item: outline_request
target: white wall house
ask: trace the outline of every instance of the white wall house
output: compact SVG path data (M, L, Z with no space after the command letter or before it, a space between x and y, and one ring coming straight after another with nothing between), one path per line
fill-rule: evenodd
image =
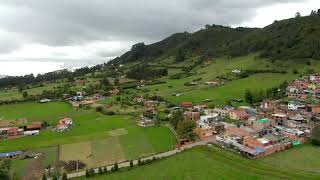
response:
M299 102L294 101L290 101L288 104L288 109L291 110L297 110L305 107L305 105Z

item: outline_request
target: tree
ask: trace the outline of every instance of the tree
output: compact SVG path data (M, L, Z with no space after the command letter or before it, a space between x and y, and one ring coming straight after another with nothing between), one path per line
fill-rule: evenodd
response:
M114 167L114 171L118 171L119 169L118 164L119 163L115 162Z
M103 174L103 169L100 167L99 166L98 172L99 174Z
M254 97L251 91L247 90L246 89L244 96L247 103L252 104L254 99Z
M25 90L22 94L22 95L24 99L28 97L28 92L26 91Z
M177 132L180 138L184 138L192 140L194 140L196 136L195 132L193 131L196 126L196 123L193 121L182 121L184 122L179 122L177 128Z
M180 110L176 111L173 113L171 120L170 118L170 123L172 124L174 128L177 128L179 122L183 121L184 119L183 112Z
M117 77L114 81L114 86L119 86L120 82L119 84L119 79Z
M318 124L313 128L311 136L311 142L313 145L317 145L320 146L320 124Z
M103 173L107 173L108 171L106 167L103 168Z
M138 159L138 164L139 166L142 165L141 159Z
M87 169L85 173L85 175L87 178L90 177L90 173L88 169Z
M301 17L301 13L299 12L298 11L295 15L295 18L300 18Z
M211 103L207 106L211 109L215 109L215 104L213 103Z
M132 160L130 160L130 168L133 168L134 165Z
M186 56L184 51L181 49L179 49L176 56L176 62L183 62L184 61L186 57L184 56Z
M312 10L310 14L310 16L316 16L317 14L316 10Z
M47 180L47 178L45 174L44 175L43 173L42 180Z
M67 178L68 180L67 175L65 171L62 176L62 180L67 180Z
M320 9L318 9L317 14L319 17L320 13Z
M3 180L10 180L10 173L11 165L11 161L6 160L1 164L0 169L0 179Z

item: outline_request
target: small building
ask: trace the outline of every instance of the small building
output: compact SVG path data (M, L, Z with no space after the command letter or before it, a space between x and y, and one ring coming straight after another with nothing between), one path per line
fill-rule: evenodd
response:
M24 155L23 151L13 151L15 152L0 153L0 160L9 160L22 159Z
M240 74L241 72L241 70L239 69L236 69L232 70L232 73L236 74Z
M208 110L208 106L206 105L197 105L193 107L193 109L199 111L200 112L204 112L207 108Z
M59 119L59 124L61 124L69 126L73 125L73 121L72 118L66 117L64 118L60 120Z
M63 132L68 130L69 128L70 127L64 124L60 124L56 125L57 126L53 129L58 132Z
M195 132L201 140L204 140L208 138L213 136L214 135L214 131L213 127L212 127L207 124L206 124L202 125L202 126L195 129Z
M310 75L310 79L309 77L310 81L317 83L320 83L320 75L318 74L314 75Z
M290 101L288 104L288 109L291 110L296 110L305 108L305 104L302 103L298 101Z
M112 95L116 95L121 91L118 89L112 89L114 90L109 90L109 93Z
M208 109L204 110L204 114L207 115L211 115L218 114L218 116L223 117L227 117L229 114L230 113L226 110L221 109L217 108L213 108L215 109Z
M9 139L13 139L18 138L23 136L23 134L24 130L22 128L12 127L14 128L9 128L7 131L7 138Z
M149 101L144 101L144 106L148 108L151 107L156 107L158 105L158 101L153 101L147 100Z
M145 100L143 97L139 96L135 97L133 99L134 104L135 103L143 103Z
M138 124L140 127L145 127L143 128L147 127L150 127L155 125L155 120L154 119L150 119L145 117L141 117L141 119Z
M279 125L284 125L285 121L288 120L288 116L285 114L281 113L277 113L272 115L272 119Z
M249 116L245 109L240 109L236 110L231 110L229 113L229 115L230 119L244 121L244 120L248 120Z
M190 108L194 107L193 106L192 102L181 102L180 105L182 108L186 108L186 109Z
M255 136L257 134L256 131L253 130L253 129L246 127L229 127L225 130L227 130L227 135L235 136L240 137L251 136Z
M39 130L42 128L42 122L34 122L30 125L27 125L25 129L26 131Z
M197 112L188 111L184 112L184 119L187 120L196 121L200 120L200 112Z
M211 114L213 115L200 116L200 121L204 123L211 123L220 121L221 119L218 114Z
M39 135L40 131L38 130L27 130L29 131L24 131L24 136L34 136Z
M51 100L46 98L41 100L40 99L40 103L44 103L51 102Z

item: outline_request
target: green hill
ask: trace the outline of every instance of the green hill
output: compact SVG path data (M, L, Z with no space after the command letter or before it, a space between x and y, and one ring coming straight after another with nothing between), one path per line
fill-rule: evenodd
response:
M279 60L302 59L320 59L320 15L312 15L314 16L298 17L274 22L274 23L261 29L257 28L246 28L242 27L234 28L218 25L206 25L205 28L193 33L177 33L159 42L153 44L147 45L143 43L139 43L133 46L131 50L110 62L109 64L118 64L132 62L149 62L155 60L165 59L169 56L184 56L183 60L193 55L202 55L218 57L225 56L243 56L252 53L260 53L260 57Z

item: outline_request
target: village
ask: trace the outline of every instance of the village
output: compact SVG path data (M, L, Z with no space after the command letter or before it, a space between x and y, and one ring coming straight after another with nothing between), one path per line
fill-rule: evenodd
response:
M211 109L206 105L193 104L192 102L181 102L179 107L174 107L171 109L181 109L185 120L196 122L196 127L194 131L197 135L200 141L203 141L214 138L216 139L215 143L221 146L238 152L250 158L260 158L278 152L283 151L295 146L299 146L305 143L310 136L312 130L320 114L320 105L318 101L320 90L319 86L320 82L320 75L310 75L295 80L289 84L286 90L286 97L284 99L270 100L266 100L252 107L248 106L241 106L237 108L230 106L226 106L222 108L215 108ZM142 97L138 97L133 100L139 102L144 102L144 106L148 107L148 111L154 114L158 113L156 107L157 102L144 100ZM152 119L141 115L141 120L138 124L142 127L148 127L156 124L155 115ZM180 145L190 143L188 140L180 139ZM172 114L167 115L172 117Z

